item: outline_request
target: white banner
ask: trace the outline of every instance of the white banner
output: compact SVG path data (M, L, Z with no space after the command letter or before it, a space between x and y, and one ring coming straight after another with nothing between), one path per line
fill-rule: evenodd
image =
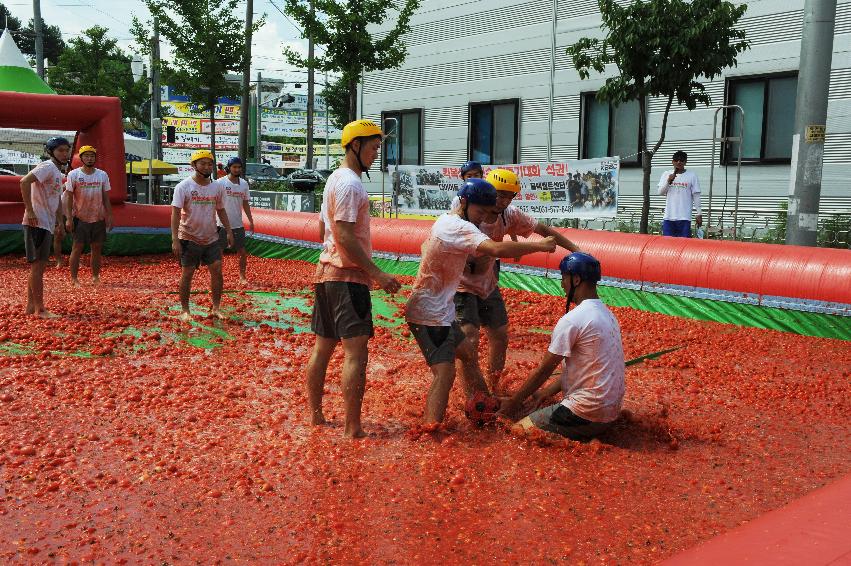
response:
M169 163L177 165L190 163L189 162L191 155L195 150L191 149L168 147L163 147L163 160ZM224 163L232 157L237 156L238 152L236 151L221 151L217 150L215 155L218 162Z
M306 137L306 126L280 122L261 121L261 132L266 135L283 136L302 137ZM330 126L327 130L324 123L320 124L314 123L314 136L325 139L327 131L331 132L327 137L332 140L339 140L342 136L342 131Z
M26 165L36 165L42 162L41 161L40 157L35 155L24 152L8 149L0 149L0 164L7 165L25 164Z
M532 163L500 166L516 172L520 178L521 192L515 198L512 204L534 218L588 218L615 217L617 212L619 157L584 160L575 160L551 163ZM404 213L438 215L448 211L461 183L459 167L449 167L399 166L400 186L398 198L399 211ZM498 166L484 166L485 173Z
M297 154L302 155L306 154L307 146L300 144L282 144L275 142L264 141L262 143L262 148L264 152L289 154ZM333 155L343 155L345 150L338 144L329 144L328 149L328 154ZM314 145L314 155L326 155L326 148L324 144Z
M187 133L175 132L175 142L171 144L166 143L167 135L164 133L162 137L163 147L180 148L211 148L211 136L207 134ZM216 146L217 150L238 149L238 144L239 140L238 136L228 135L224 134L220 135L217 132L216 139Z

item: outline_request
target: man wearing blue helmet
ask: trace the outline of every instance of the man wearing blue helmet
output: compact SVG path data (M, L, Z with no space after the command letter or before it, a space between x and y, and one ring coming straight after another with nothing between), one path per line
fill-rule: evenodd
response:
M247 283L246 271L247 267L247 251L245 247L246 233L242 216L244 211L249 223L249 231L254 232L254 224L250 206L250 199L249 186L246 180L242 178L243 166L242 160L236 156L229 159L225 167L227 174L216 181L224 190L225 194L224 202L225 208L233 234L233 244L231 249L239 254L239 264L240 282L243 286ZM227 234L221 221L218 217L217 224L219 236L219 242L223 250L227 248Z
M51 250L53 238L52 234L57 228L57 217L61 218L61 196L63 189L62 169L68 163L71 152L71 144L65 137L53 137L46 142L45 149L49 159L41 163L21 179L20 184L25 211L22 222L24 233L26 256L30 266L26 312L50 319L55 316L46 310L43 303L43 275Z
M460 177L462 182L472 178L477 178L482 179L484 176L484 172L481 164L476 161L467 161L460 167Z
M462 359L465 390L468 398L476 392L487 392L487 387L461 330L455 319L454 295L469 256L515 257L540 251L552 252L555 248L555 241L551 238L526 242L495 242L476 228L490 213L496 202L496 189L485 180L473 178L465 181L458 194L459 199L452 211L439 217L434 223L429 239L423 244L420 268L406 310L406 320L433 374L433 380L428 393L424 417L426 423L438 423L443 420L449 395L455 376L455 357Z
M563 400L535 411L519 421L516 428L523 430L537 428L577 440L587 440L604 432L619 417L625 392L624 373L625 367L620 328L615 317L598 297L596 286L601 277L600 264L592 255L576 251L561 261L562 285L568 297L568 310L572 301L576 306L560 319L553 330L550 345L538 366L515 394L501 405L500 414L507 417L514 417L528 398L532 397L536 405L548 399L561 388L564 395ZM559 364L564 365L560 378L546 387L542 388Z

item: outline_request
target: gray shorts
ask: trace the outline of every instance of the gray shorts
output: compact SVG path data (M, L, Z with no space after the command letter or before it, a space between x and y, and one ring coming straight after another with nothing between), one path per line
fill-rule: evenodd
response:
M590 421L576 415L567 407L559 403L537 410L529 415L530 420L540 429L555 433L573 440L588 440L603 433L611 427L612 423L600 423Z
M359 283L331 281L314 284L315 296L311 324L311 331L322 338L343 339L352 338L360 336L373 336L373 325L371 311L371 299L369 287Z
M24 236L25 250L27 261L31 263L38 261L48 261L52 250L53 238L51 233L46 229L24 225Z
M103 243L106 238L106 226L103 220L91 223L82 221L75 217L73 221L74 230L72 235L74 243L92 244Z
M457 321L453 321L452 326L431 326L421 325L409 322L408 325L428 365L432 366L439 363L454 362L456 355L456 347L466 338Z
M207 245L203 245L187 240L180 240L182 252L181 251L180 263L182 267L198 267L202 264L209 265L222 259L222 251L218 241Z
M227 243L227 231L222 227L218 227L219 243L223 251L224 250L229 249L233 251L238 251L245 248L246 234L244 228L232 228L234 243L232 247L228 248Z
M454 299L456 310L456 319L462 324L471 324L477 327L484 326L491 328L498 328L508 324L508 316L504 301L498 287L487 298L483 299L474 293L462 292L456 292Z

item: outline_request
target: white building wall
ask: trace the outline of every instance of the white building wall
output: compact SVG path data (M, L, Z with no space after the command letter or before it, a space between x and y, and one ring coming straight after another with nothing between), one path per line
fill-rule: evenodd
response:
M552 1L482 0L426 0L412 19L412 31L404 36L409 54L402 68L368 73L362 84L363 116L378 120L382 111L423 108L423 162L427 165L457 165L467 159L469 102L520 98L520 161L543 161L547 159L552 17ZM804 0L760 0L748 2L748 10L739 24L745 29L752 48L740 55L738 66L705 83L713 106L692 111L674 105L669 117L666 139L654 161L653 183L670 164L670 156L677 148L689 152L689 168L697 170L706 196L708 190L714 108L725 102L725 79L798 69ZM552 156L554 160L578 158L580 138L580 94L597 90L616 70L612 65L608 74L581 81L564 50L582 36L602 36L597 0L559 0L554 95ZM848 207L848 200L832 198L851 196L851 0L839 1L837 9L822 192L824 207ZM742 166L742 206L776 206L787 197L790 166L753 164ZM641 168L623 168L620 186L623 203L636 203L641 191ZM665 100L653 99L648 108L649 141L652 146L659 137ZM725 169L716 167L714 195L724 194ZM380 175L376 174L369 190L380 192ZM736 168L727 170L731 195ZM654 197L653 205L663 206L661 197Z

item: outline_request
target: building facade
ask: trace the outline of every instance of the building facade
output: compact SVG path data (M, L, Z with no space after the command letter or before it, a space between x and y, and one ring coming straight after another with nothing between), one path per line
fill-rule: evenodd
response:
M581 81L564 49L583 36L602 37L601 18L596 0L486 0L425 0L412 20L412 30L404 36L409 54L402 68L365 74L360 89L362 116L377 120L395 118L399 125L398 147L391 145L385 153L402 164L457 165L470 158L489 163L538 162L616 155L621 157L619 221L635 220L641 200L641 170L638 164L638 103L611 107L596 101L593 94L617 68ZM704 207L708 206L714 116L722 104L739 104L746 110L739 207L740 220L753 227L769 227L780 215L789 190L791 152L804 0L762 0L747 2L748 8L740 23L751 48L739 56L738 65L705 84L713 105L692 110L673 105L664 142L653 163L652 218L659 220L665 200L655 194L655 185L676 149L689 153L688 167L697 172L702 184ZM840 1L837 7L822 190L822 213L851 213L851 2ZM720 142L716 147L712 203L713 214L730 222L735 197L736 165L727 155L736 155L738 146L722 151ZM648 141L651 146L658 139L666 100L652 98L648 104ZM370 191L381 192L379 176L374 175ZM725 117L719 112L717 135L722 135ZM730 127L729 135L737 133L738 117ZM614 228L611 222L596 226Z

